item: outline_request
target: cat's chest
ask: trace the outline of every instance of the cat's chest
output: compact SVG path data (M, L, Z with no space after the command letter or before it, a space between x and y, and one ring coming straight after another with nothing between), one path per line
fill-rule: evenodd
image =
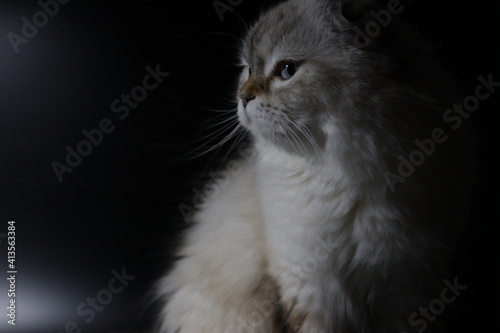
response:
M356 200L347 192L343 190L333 178L327 177L318 170L307 169L308 166L300 161L278 165L274 158L272 163L261 163L257 170L257 191L261 205L266 240L270 274L276 278L301 269L302 265L315 253L328 247L329 255L333 254L348 236L348 232L352 210Z
M322 233L329 232L341 228L345 219L350 213L356 201L355 197L340 186L334 173L325 174L320 167L311 166L307 161L295 160L286 156L273 156L273 159L264 159L258 164L257 174L258 194L262 209L262 215L267 229L269 237L281 242L304 242L311 238L320 237Z
M354 204L355 198L341 184L342 175L331 168L326 168L319 165L314 165L303 159L296 158L286 155L276 154L272 156L264 156L258 161L256 174L257 180L258 195L263 209L264 217L267 221L285 226L300 225L310 228L326 219L330 220L347 214Z

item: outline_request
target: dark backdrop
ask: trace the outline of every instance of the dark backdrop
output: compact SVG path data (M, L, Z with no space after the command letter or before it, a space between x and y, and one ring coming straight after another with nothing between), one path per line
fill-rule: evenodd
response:
M42 9L36 1L2 0L0 7L0 278L0 332L62 332L76 324L84 332L147 331L155 312L147 293L168 263L168 251L175 243L175 234L186 225L178 208L181 203L192 207L192 196L199 175L217 166L216 159L222 156L230 143L217 154L213 153L194 159L187 158L204 142L196 140L206 133L206 122L222 114L214 111L232 109L231 98L237 71L235 67L237 39L270 1L244 0L220 18L211 1L92 1L74 0L60 6L58 13L47 19L35 14ZM454 332L496 332L498 319L499 280L498 209L499 200L496 153L498 99L490 98L474 116L481 126L482 184L477 196L476 213L458 252L454 273L469 288L447 312ZM494 1L443 1L419 0L405 3L404 15L440 48L439 56L462 84L466 95L474 92L478 76L492 74L500 81L498 42L500 4ZM100 137L93 132L98 145L74 167L71 173L65 172L60 181L53 168L54 162L65 164L68 146L74 150L85 137L82 130L93 131L107 117L112 123L113 132ZM7 241L4 237L10 220L16 220L16 282L17 326L7 325ZM112 103L143 83L147 66L170 74L141 102L130 108L127 118L123 106L117 114L113 112ZM33 14L43 26L36 32L24 29L29 36L15 50L9 38L19 42L10 32L22 37L23 16L33 22ZM79 306L98 296L107 303L92 315L77 313ZM114 271L129 276L128 285L114 294L108 292Z

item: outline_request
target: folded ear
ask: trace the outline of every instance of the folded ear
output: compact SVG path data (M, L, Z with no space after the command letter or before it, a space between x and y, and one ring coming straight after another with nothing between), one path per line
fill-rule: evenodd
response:
M372 0L341 0L342 4L342 15L350 22L356 23L360 22L365 21L369 14L371 10L374 10L381 6L378 1Z
M375 0L321 0L329 7L331 12L335 18L337 22L347 26L359 25L366 21L369 16L370 11L376 9L381 5Z
M352 37L352 42L357 48L369 51L377 47L382 36L382 34L371 35L368 37L364 32L368 23L374 20L372 13L382 8L382 4L375 0L314 0L322 2L322 6L326 6L331 14L333 19L344 31Z

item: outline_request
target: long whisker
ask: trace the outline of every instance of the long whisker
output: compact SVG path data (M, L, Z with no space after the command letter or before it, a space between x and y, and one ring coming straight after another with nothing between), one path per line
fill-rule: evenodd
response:
M211 121L210 122L211 124L204 129L206 132L206 130L210 130L217 127L229 123L227 122L232 122L236 119L237 121L238 116L236 115L230 116L232 117L227 117L226 115L222 115L215 118ZM208 125L209 122L207 121L206 124ZM219 119L222 118L222 119L220 122ZM218 121L213 121L216 120Z
M220 142L219 146L214 146L212 150L215 150L215 152L210 159L207 164L207 167L204 169L203 174L207 172L206 171L209 165L211 165L214 159L219 151L226 142L230 140L236 136L236 140L235 141L244 133L243 127L239 124L238 125L234 130L234 131L227 136L223 141L224 142ZM233 148L234 142L233 143L228 151L225 155L222 160L224 161L230 153ZM224 164L220 163L218 168L214 171L216 172L220 171L220 169L223 165ZM205 154L209 152L204 152L204 154Z
M301 139L299 138L293 129L290 125L291 122L293 126L293 123L289 117L286 120L286 124L284 120L280 120L286 125L284 125L286 135L290 138L289 142L290 142L292 147L296 147L296 149L300 150L302 154L306 154L307 150ZM297 145L295 145L290 141L293 140L293 141Z
M189 150L195 150L195 151L199 150L204 147L211 142L217 140L222 133L226 132L236 125L238 121L237 117L233 116L227 121L222 122L217 125L225 124L224 126L214 131L210 134L204 135L200 135L199 137L188 142L172 145L153 143L151 145L164 147L169 149L174 148L190 147L194 144L198 144L200 141L204 143L196 148ZM207 139L209 140L207 143Z
M302 122L298 119L290 115L290 116L289 120L292 122L295 127L310 144L313 149L316 156L320 156L320 151L319 147L312 134L308 127Z
M308 152L307 148L304 143L294 130L291 128L289 128L289 132L294 139L295 143L296 141L298 145L298 149L299 147L301 151L304 156L307 156L307 152Z
M209 145L214 141L218 140L219 135L229 130L235 125L236 125L238 121L237 119L230 122L232 123L227 124L222 128L214 132L210 135L201 136L197 141L204 141L204 143L195 149L194 150L196 151L201 149ZM227 136L222 140L225 142L224 140L228 141L227 140ZM233 129L232 132L228 134L231 135L234 131ZM236 129L240 126L238 124L238 126ZM206 151L209 152L211 151Z
M206 111L222 113L234 112L236 110L235 108L227 110L221 109L214 109L199 105L193 103L180 98L174 95L168 94L164 94L164 96L182 103L193 108L202 110ZM234 106L234 101L232 100L226 99L227 102Z
M223 155L222 161L226 161L231 153L238 147L245 138L246 136L246 132L243 130L241 130L237 135L234 141L224 156ZM216 170L218 171L221 169L219 168ZM222 163L221 166L222 168Z
M302 135L307 139L314 151L315 156L319 156L319 148L317 143L314 139L311 132L310 131L307 127L299 123L298 125L297 123L297 128Z
M208 153L212 152L221 148L221 147L235 136L236 136L238 132L242 129L241 125L239 125L229 133L223 140L211 147L199 153L196 153L188 158L192 159L198 158ZM204 145L203 144L201 148L207 145L208 145L208 143ZM214 140L209 140L212 141Z
M291 147L294 147L302 151L302 153L306 153L305 152L300 141L296 135L290 128L289 124L285 123L285 121L284 120L280 120L280 126L283 130L283 132L289 143Z

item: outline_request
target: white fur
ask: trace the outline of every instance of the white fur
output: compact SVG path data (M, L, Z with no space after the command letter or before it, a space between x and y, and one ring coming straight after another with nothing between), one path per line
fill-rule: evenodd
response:
M451 175L445 173L450 155L434 156L391 194L383 172L395 169L398 155L406 153L415 140L427 136L433 125L426 122L432 112L425 97L381 74L389 60L356 50L346 44L348 27L338 27L339 22L345 22L332 13L327 1L314 0L302 1L293 0L279 6L261 19L250 33L242 53L242 63L249 67L242 73L239 86L242 92L257 95L244 107L240 99L238 107L240 121L254 137L255 154L239 161L244 172L231 178L228 186L194 217L195 223L189 231L179 254L181 258L160 284L158 293L163 299L160 333L275 333L289 331L304 333L397 333L408 330L408 316L430 300L432 287L440 281L434 279L443 261L446 235L459 229L466 212L452 206L465 207L465 191ZM299 70L291 79L283 81L273 75L273 69L280 60L301 60Z
M299 332L335 332L332 312L345 310L347 297L337 275L350 266L353 259L376 262L389 258L383 245L388 232L383 225L374 225L374 220L393 215L389 207L385 208L383 201L360 203L358 193L341 187L343 175L341 171L326 165L318 165L263 144L256 158L241 162L244 173L231 179L229 186L195 217L197 224L193 226L180 253L185 258L180 260L163 282L162 294L171 296L164 310L164 320L161 332L178 333L204 332L211 333L258 332L263 333L282 332L274 326L273 318L276 313L259 310L272 302L274 312L278 307L266 291L255 292L266 275L272 276L280 287L281 301L286 310L299 317L308 314ZM402 243L406 235L396 235ZM339 179L332 178L336 174Z
M214 199L206 209L195 216L196 223L190 231L180 254L186 257L178 261L176 267L163 281L161 293L169 296L168 304L164 309L164 320L160 332L177 332L178 327L183 327L178 333L193 332L228 332L272 332L271 325L266 323L253 329L246 324L255 308L253 301L261 302L266 300L267 294L262 294L257 290L266 270L266 247L264 235L264 226L260 213L260 205L255 192L255 184L254 163L242 161L243 174L232 179L224 192Z

